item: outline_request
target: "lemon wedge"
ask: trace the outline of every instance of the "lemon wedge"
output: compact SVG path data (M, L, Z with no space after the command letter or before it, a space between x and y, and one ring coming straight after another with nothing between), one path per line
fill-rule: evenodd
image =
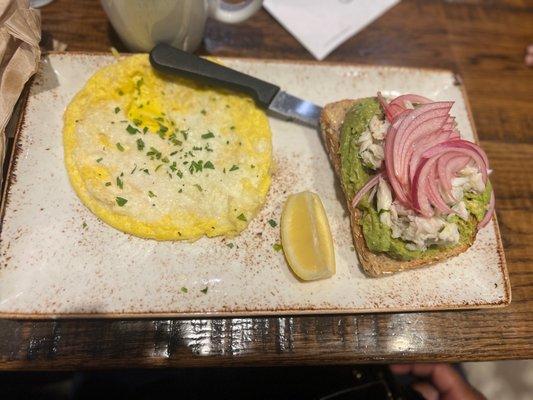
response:
M295 274L301 279L307 281L327 278L332 276L335 272L335 262L334 251L331 233L326 213L318 194L306 191L288 197L283 209L281 219L281 235L283 250L288 263Z

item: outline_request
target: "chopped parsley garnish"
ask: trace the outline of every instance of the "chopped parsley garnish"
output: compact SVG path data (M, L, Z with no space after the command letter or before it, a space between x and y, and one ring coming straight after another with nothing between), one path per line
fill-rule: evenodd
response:
M215 169L215 168L211 161L207 161L207 163L206 161L203 167L205 169Z
M122 147L121 143L117 142L116 145L117 149L122 152L125 150L123 146Z
M193 150L198 151L204 150L203 149L203 147L193 146Z
M124 95L124 92L120 89L118 89L117 92L120 96Z
M133 119L133 123L137 126L138 126L142 125L142 121L138 119Z
M197 161L192 161L189 167L189 171L192 175L195 172L201 172L203 168L203 161L201 160Z
M273 249L278 252L282 250L283 249L281 244L277 243L273 244Z
M233 248L234 247L234 243L230 243L232 242L226 244L226 246L230 248Z
M121 197L116 197L116 203L121 207L125 205L128 201L128 200Z
M180 188L178 191L178 193L182 193L183 190Z
M179 170L177 171L177 175L179 178L183 178L183 174L181 170Z
M118 112L120 112L120 108L119 107L115 107L114 111L116 115Z
M161 159L162 154L158 150L153 147L150 147L150 150L145 154L150 157L151 160L158 159L158 160Z
M239 169L240 168L236 165L234 165L228 170L230 171L234 171Z
M144 141L140 138L139 139L138 138L136 142L137 146L137 148L140 152L141 151L144 149L145 145Z
M168 127L165 126L160 124L159 132L166 133L168 131Z
M203 191L202 187L198 184L194 184L193 186L194 186L201 192Z
M211 152L214 150L210 148L209 143L208 144L207 143L205 147L204 145L205 150L209 152Z
M144 79L142 77L136 82L136 86L139 91L141 86L144 82Z
M148 195L150 198L157 197L152 191L148 191Z
M148 130L148 128L146 125L143 129L143 133L146 134Z
M245 221L246 223L247 220L244 214L242 213L238 215L237 218L238 219L242 221Z
M202 109L201 112L201 114L206 115L207 113L205 109Z
M157 166L156 167L154 171L157 172L163 165L164 164L160 164Z
M123 189L123 181L119 178L121 177L117 177L116 180L117 187L120 187L118 188Z
M105 185L106 187L111 186L112 183L110 182L106 182Z
M96 162L99 163L104 159L101 157L97 159Z
M173 151L175 152L171 152L170 155L171 156L173 156L179 152L177 151Z
M150 175L148 174L150 174L148 169L143 169L142 171L146 174Z
M169 163L169 160L166 156L162 158L161 161L164 163Z
M207 285L205 288L201 290L202 293L207 294L208 290L208 289Z
M134 167L130 173L131 174L132 174L136 171L137 167L137 164L135 164Z
M268 222L269 223L271 227L275 228L277 226L277 222L275 220L271 219L269 219Z
M129 124L126 128L127 132L132 135L133 135L139 132L140 131L136 128L130 125Z
M256 167L254 166L256 165L252 164L249 166L253 169Z
M181 287L181 289L180 289L182 293L188 293L188 289L185 287Z
M202 138L205 139L214 138L215 136L213 132L209 131L206 133L201 135Z
M162 117L156 117L154 118L156 121L163 122L164 122L164 118Z
M188 132L186 130L182 130L180 131L185 141L186 139L187 141L188 136Z
M82 227L82 228L86 229L88 226L86 222L83 222Z
M235 130L235 126L231 126L230 129L231 130Z
M172 170L171 171L175 172L177 169L177 164L175 161L168 167Z

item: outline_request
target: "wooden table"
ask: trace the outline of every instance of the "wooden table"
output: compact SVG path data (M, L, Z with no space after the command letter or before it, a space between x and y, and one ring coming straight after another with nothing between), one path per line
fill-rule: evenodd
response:
M443 361L533 358L533 69L523 66L525 45L533 41L533 2L524 0L494 1L457 1L451 2L404 0L384 16L338 48L327 60L337 62L450 68L461 74L468 92L482 146L486 149L494 170L492 178L497 197L497 210L512 284L513 300L509 307L500 309L456 312L434 312L369 315L205 319L20 321L0 320L0 369L51 369L237 365L345 364L352 363L403 361ZM265 12L261 11L246 23L234 26L224 26L212 21L208 23L205 42L199 52L219 55L289 59L312 59L307 51ZM68 44L68 50L108 50L111 45L124 50L96 0L57 0L42 9L44 42L49 43L52 37Z

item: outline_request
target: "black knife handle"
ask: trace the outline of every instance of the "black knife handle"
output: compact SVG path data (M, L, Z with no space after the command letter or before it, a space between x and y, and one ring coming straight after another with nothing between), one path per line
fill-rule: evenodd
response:
M221 86L238 91L247 93L253 97L260 106L267 108L280 89L278 86L269 83L245 74L207 60L165 44L160 43L156 45L150 53L150 61L153 67L158 70L165 73L178 75L208 84Z

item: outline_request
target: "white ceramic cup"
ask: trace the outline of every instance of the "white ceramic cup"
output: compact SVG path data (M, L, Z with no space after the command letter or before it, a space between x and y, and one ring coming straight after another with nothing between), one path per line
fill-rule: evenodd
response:
M163 42L183 50L192 52L200 45L204 32L205 24L207 17L211 17L219 21L227 23L236 23L244 21L260 9L263 0L245 0L239 3L229 3L223 0L101 0L102 5L115 30L131 51L149 52L157 43Z

